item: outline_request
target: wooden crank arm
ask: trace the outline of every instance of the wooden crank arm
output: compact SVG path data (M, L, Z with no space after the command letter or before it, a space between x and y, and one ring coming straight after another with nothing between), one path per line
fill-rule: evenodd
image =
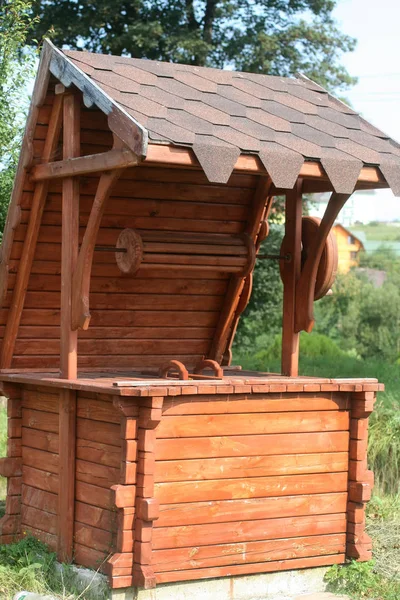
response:
M86 330L88 328L90 320L89 299L91 272L95 245L102 216L104 212L105 206L114 185L122 173L122 169L117 169L101 175L95 197L82 243L79 254L76 268L73 277L72 316L72 328L75 330L79 328Z
M350 196L350 194L342 194L332 193L324 215L321 221L318 231L310 248L307 258L296 286L295 332L299 332L303 330L311 333L314 323L314 318L313 307L316 281L318 269L327 238L336 219L340 211Z

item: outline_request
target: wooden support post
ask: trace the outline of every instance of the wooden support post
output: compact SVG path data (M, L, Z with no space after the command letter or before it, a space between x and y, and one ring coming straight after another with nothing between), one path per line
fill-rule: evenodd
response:
M370 560L372 556L372 549L371 540L365 530L365 513L366 503L370 500L373 483L373 473L367 469L368 420L373 408L375 397L375 392L354 393L351 398L349 460L348 508L347 513L347 557L362 561Z
M46 198L48 189L48 181L36 184L31 207L28 225L14 289L1 349L0 368L5 369L10 368L16 339L20 322L33 261ZM42 157L42 161L46 163L53 157L58 143L62 118L62 96L55 96Z
M72 279L78 256L79 232L79 180L72 177L63 179L62 190L62 243L61 266L61 305L60 360L61 364L60 369L62 378L73 379L77 378L77 332L72 327ZM66 94L64 100L64 118L63 145L64 159L80 155L80 100L78 96L73 94Z
M301 268L301 239L302 217L302 180L298 179L295 187L292 191L288 191L286 195L285 220L285 238L287 241L287 246L286 251L291 255L291 261L284 264L283 277L284 290L283 295L282 347L282 375L294 377L298 375L299 334L295 332L296 288L297 282L300 276Z
M79 182L72 178L64 178L62 189L62 243L61 266L61 317L60 340L60 373L62 378L74 380L77 376L77 332L72 330L71 316L72 278L78 253L79 217ZM69 563L73 556L73 540L75 493L75 456L76 434L76 390L61 389L60 394L59 421L59 483L58 506L58 560ZM63 145L64 159L80 155L80 98L74 94L65 94L64 99L64 114Z
M207 356L221 364L226 349L229 344L229 340L230 332L234 324L235 315L246 278L250 273L246 273L244 276L236 275L231 276L228 289L225 300L224 306L221 312L211 348ZM244 233L253 244L256 241L261 221L264 214L272 183L271 179L267 176L260 177L260 179L254 196L252 210ZM250 274L254 268L254 264L252 264Z

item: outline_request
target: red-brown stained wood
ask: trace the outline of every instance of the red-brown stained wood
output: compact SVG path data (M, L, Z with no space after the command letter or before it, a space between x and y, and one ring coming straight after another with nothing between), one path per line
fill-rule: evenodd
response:
M347 490L347 472L341 473L320 473L317 478L313 475L293 475L270 477L258 477L250 479L225 479L222 486L220 480L185 482L159 483L155 485L155 497L163 504L182 502L195 502L215 500L249 498L301 494L342 492Z
M349 432L339 432L260 435L255 436L251 435L219 436L211 438L206 437L201 438L160 439L156 440L155 452L158 459L163 460L217 457L271 455L279 454L325 452L347 451L349 443Z
M27 526L34 527L40 530L53 535L57 535L57 522L58 520L56 515L48 513L43 510L22 504L21 511L21 521L22 527Z
M347 430L349 426L349 417L347 412L336 413L324 412L300 412L296 413L276 413L273 419L267 417L263 418L254 414L190 416L163 417L156 436L160 439L164 438L197 437L219 435L223 432L226 435L238 435L251 434L255 436L259 434L285 433Z
M264 498L202 502L186 504L175 504L161 505L159 517L154 523L154 535L156 540L157 528L181 527L191 525L216 524L216 532L224 530L220 523L230 523L229 527L230 535L233 535L232 522L249 521L256 519L271 519L284 516L289 517L316 515L325 515L330 518L335 512L344 513L346 508L347 494L341 493L327 494L322 494ZM343 519L343 514L338 518Z
M156 461L155 482L210 480L236 478L244 478L283 475L348 471L348 453L342 451L341 453L307 454L272 456L239 457L229 458L173 461Z
M318 555L320 556L338 554L345 552L346 534L321 536L315 535L296 538L249 542L211 546L182 548L155 551L153 555L153 562L156 572L202 568L229 565L298 558Z
M22 503L28 506L43 510L44 512L54 514L56 515L58 510L58 499L56 494L45 491L32 487L28 485L24 484L22 488L22 492L21 497Z

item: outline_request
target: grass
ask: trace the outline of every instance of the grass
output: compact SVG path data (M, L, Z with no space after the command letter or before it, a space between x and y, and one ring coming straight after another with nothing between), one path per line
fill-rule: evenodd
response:
M391 224L375 223L365 225L355 225L350 228L357 236L357 232L364 232L368 240L373 241L400 241L400 227L396 225Z

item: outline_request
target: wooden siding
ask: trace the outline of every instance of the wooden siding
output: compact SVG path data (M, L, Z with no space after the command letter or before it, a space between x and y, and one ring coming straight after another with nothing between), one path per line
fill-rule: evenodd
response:
M88 331L79 331L78 351L80 368L109 367L158 366L169 358L179 358L191 366L209 350L228 286L229 273L182 270L178 268L141 270L133 277L124 275L119 271L113 253L95 252L91 283L90 304L92 319ZM203 172L190 170L143 167L126 169L116 186L106 207L97 240L98 245L115 246L121 230L127 227L142 230L206 233L214 232L231 234L243 231L257 179L255 175L233 174L227 186L209 184ZM46 367L59 367L61 217L61 181L53 181L50 185L14 353L12 368ZM112 144L112 135L107 129L105 117L98 111L82 110L82 154L109 150ZM34 186L27 180L22 200L21 222L16 229L10 265L9 289L4 307L9 306L29 217L29 210ZM99 178L92 176L80 178L80 242L83 236ZM42 107L35 135L35 153L40 153L46 133L51 103L50 96L47 104ZM4 327L6 309L0 312L0 327Z
M154 489L155 498L160 502L159 518L154 521L152 564L158 583L234 574L241 574L341 562L345 551L348 472L349 419L347 394L329 394L279 395L190 396L167 399L164 404L163 416L156 431Z

